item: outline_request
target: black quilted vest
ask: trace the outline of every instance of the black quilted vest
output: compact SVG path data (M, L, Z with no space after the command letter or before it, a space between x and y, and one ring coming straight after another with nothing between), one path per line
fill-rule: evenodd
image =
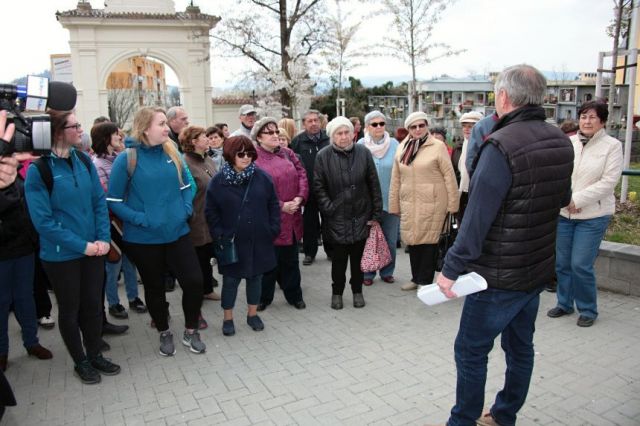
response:
M572 146L568 138L556 127L546 123L544 111L541 107L525 106L505 115L497 124L487 142L496 146L506 158L512 173L512 184L483 243L482 255L474 262L468 266L468 270L477 272L487 280L489 287L507 290L529 291L549 283L552 279L555 263L555 251L556 229L560 209L570 190L574 155ZM475 159L476 163L482 152Z

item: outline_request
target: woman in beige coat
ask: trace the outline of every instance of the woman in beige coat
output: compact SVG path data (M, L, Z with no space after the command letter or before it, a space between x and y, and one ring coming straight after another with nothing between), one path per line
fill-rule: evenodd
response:
M389 213L401 216L401 240L408 245L409 251L412 277L411 281L402 286L402 290L414 290L420 285L425 285L433 282L435 270L438 241L447 213L457 213L459 202L458 188L455 174L445 144L429 135L427 115L422 112L416 112L409 115L405 121L405 127L409 129L409 136L402 142L397 151L393 166L389 196Z

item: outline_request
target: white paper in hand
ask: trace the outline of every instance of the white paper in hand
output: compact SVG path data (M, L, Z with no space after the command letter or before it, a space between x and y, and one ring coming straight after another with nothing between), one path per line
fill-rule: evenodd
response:
M457 294L458 298L470 294L485 290L487 289L487 283L485 279L474 271L470 273L459 276L452 287L452 291ZM436 305L452 299L447 298L441 291L436 283L422 287L417 293L418 298L424 303L430 306Z

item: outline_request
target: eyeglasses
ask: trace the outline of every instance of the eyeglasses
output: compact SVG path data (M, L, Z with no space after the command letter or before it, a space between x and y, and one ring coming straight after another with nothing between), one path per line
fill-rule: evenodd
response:
M261 132L261 134L270 135L279 135L280 133L280 131L278 130L268 130L270 131L265 131Z
M241 159L245 158L245 156L252 159L255 158L255 153L253 152L249 152L241 151L236 154L237 158Z
M410 126L409 125L409 130L413 130L420 129L427 127L428 126L424 123L419 124Z
M370 127L371 126L375 128L380 127L384 127L386 123L384 122L376 122L374 123L370 123Z
M80 123L75 123L77 124L65 126L64 129L68 129L75 128L77 132L79 130L80 130L82 126L81 125Z

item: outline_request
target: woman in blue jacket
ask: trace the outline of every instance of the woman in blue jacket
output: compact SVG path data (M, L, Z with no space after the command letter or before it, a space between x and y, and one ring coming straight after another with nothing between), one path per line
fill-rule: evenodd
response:
M123 249L137 266L143 283L148 310L160 334L160 356L172 356L176 352L168 321L168 312L165 291L165 272L170 271L178 280L183 290L182 304L185 318L185 328L182 343L194 353L204 353L206 348L198 333L198 318L203 298L202 277L196 254L190 239L188 221L192 214L192 203L193 195L186 168L174 143L169 138L169 128L164 110L156 107L144 107L137 112L133 122L132 137L127 139L128 150L116 158L113 165L108 190L107 199L110 210L123 221Z
M256 149L250 139L244 136L236 136L226 140L223 148L224 164L221 171L213 177L208 186L206 200L205 214L214 245L221 237L230 238L234 236L239 262L223 266L218 262L219 273L223 276L222 299L221 303L224 311L223 334L229 336L235 334L233 319L233 310L240 281L245 278L248 309L247 323L255 331L263 330L264 325L257 313L257 306L260 301L262 284L262 275L274 269L277 263L273 241L280 233L280 206L270 175L255 166L257 155Z
M100 374L111 375L119 373L120 367L103 358L100 352L102 325L102 293L104 278L104 255L109 251L110 233L107 207L103 190L96 170L88 156L72 147L80 142L82 131L81 126L72 112L50 110L52 152L29 167L26 182L26 196L29 212L40 239L40 257L57 299L59 310L59 328L66 347L75 363L75 372L83 383L91 384L101 382Z

